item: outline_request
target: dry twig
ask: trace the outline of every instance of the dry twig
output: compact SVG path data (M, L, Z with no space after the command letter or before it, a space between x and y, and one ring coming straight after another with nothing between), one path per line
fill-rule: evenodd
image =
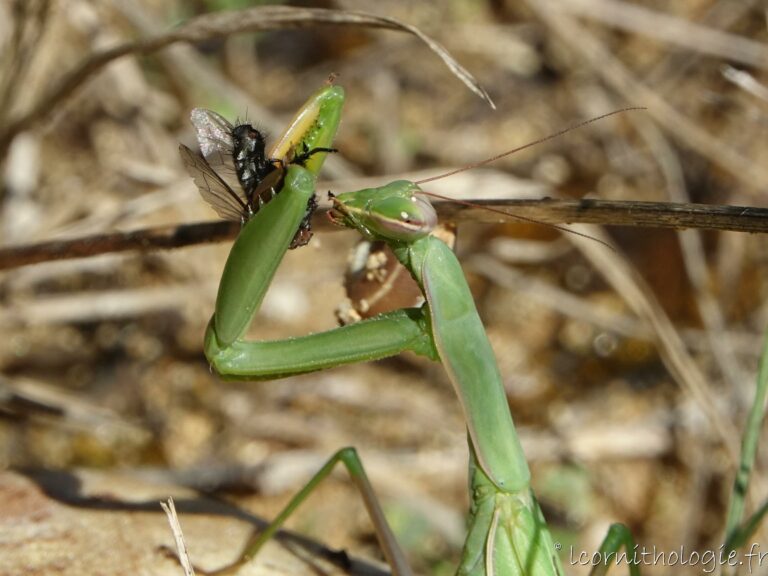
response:
M534 200L473 200L474 206L444 202L435 203L440 218L456 222L469 222L500 223L520 217L546 224L564 224L585 223L621 226L685 229L689 228L727 230L745 232L768 232L768 212L766 208L676 203L623 201L538 199ZM88 257L108 253L134 250L147 251L169 249L227 240L235 237L240 229L238 223L223 221L210 221L201 223L143 229L127 232L117 232L67 240L55 240L29 245L0 248L0 270L54 260ZM328 223L323 211L318 211L312 225L321 231L340 230ZM485 207L509 211L509 217L485 210Z

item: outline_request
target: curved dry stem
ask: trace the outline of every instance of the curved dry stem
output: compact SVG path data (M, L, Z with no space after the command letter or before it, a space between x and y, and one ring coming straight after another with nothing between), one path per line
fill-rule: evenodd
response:
M0 156L4 155L13 138L22 131L46 120L55 109L89 79L112 61L130 54L149 54L179 42L198 42L238 33L289 28L293 29L324 25L372 27L410 33L426 44L467 87L494 107L491 98L472 75L452 57L442 45L415 27L401 22L396 19L359 12L313 8L300 8L280 6L263 6L243 10L211 13L193 18L174 29L155 36L120 45L97 53L63 76L55 86L23 115L12 122L0 134Z

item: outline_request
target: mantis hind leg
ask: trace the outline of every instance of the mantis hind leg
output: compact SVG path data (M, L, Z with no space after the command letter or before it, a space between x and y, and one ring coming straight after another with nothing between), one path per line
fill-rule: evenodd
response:
M630 531L625 525L618 523L614 523L610 527L599 549L600 558L600 562L595 564L590 572L590 576L605 576L612 565L622 563L622 559L627 564L630 576L640 576L639 561L635 556L635 541ZM619 552L623 546L626 555L623 559Z
M324 479L328 477L338 463L343 464L363 499L366 508L374 526L379 544L395 576L411 576L412 572L398 543L387 522L379 501L365 471L361 460L355 448L347 447L337 451L312 478L291 500L275 519L262 531L253 535L246 544L237 560L221 569L205 573L209 575L221 576L234 573L255 556L267 541L274 537L286 520Z

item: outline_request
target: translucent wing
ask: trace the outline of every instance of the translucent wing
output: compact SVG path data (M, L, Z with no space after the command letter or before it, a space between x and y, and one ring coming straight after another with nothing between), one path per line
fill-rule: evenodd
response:
M188 172L195 182L204 200L210 204L220 217L228 220L241 221L248 213L247 206L245 202L219 175L210 165L205 158L197 154L181 143L179 149L180 155Z
M232 132L234 128L232 124L222 116L213 111L196 107L191 113L191 121L194 126L201 153L211 169L217 173L228 186L243 202L247 204L247 200L238 180L233 159L233 139Z

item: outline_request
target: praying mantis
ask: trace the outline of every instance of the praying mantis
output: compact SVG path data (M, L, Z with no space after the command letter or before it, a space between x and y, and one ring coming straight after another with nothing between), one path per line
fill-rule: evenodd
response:
M244 224L226 263L219 287L215 311L206 331L204 349L211 367L225 379L265 380L316 371L344 364L375 360L409 350L443 364L461 404L468 429L470 492L468 531L457 574L496 576L517 575L544 576L564 573L556 549L530 484L530 472L509 410L498 366L458 260L445 243L429 234L438 222L434 209L415 183L399 180L381 187L334 195L329 216L334 223L357 230L369 240L384 240L418 283L426 302L419 308L402 309L321 333L275 341L246 341L243 336L260 305L283 256L306 217L307 207L314 195L315 179L337 130L345 93L340 86L326 85L307 101L269 156L280 159L301 156L302 162L287 163L280 191ZM336 453L295 497L269 527L247 543L240 558L215 574L231 573L254 556L319 482L340 462L344 463L360 492L374 524L384 554L397 576L412 574L389 527L355 449L345 448ZM605 542L614 549L629 543L627 532L616 526Z

